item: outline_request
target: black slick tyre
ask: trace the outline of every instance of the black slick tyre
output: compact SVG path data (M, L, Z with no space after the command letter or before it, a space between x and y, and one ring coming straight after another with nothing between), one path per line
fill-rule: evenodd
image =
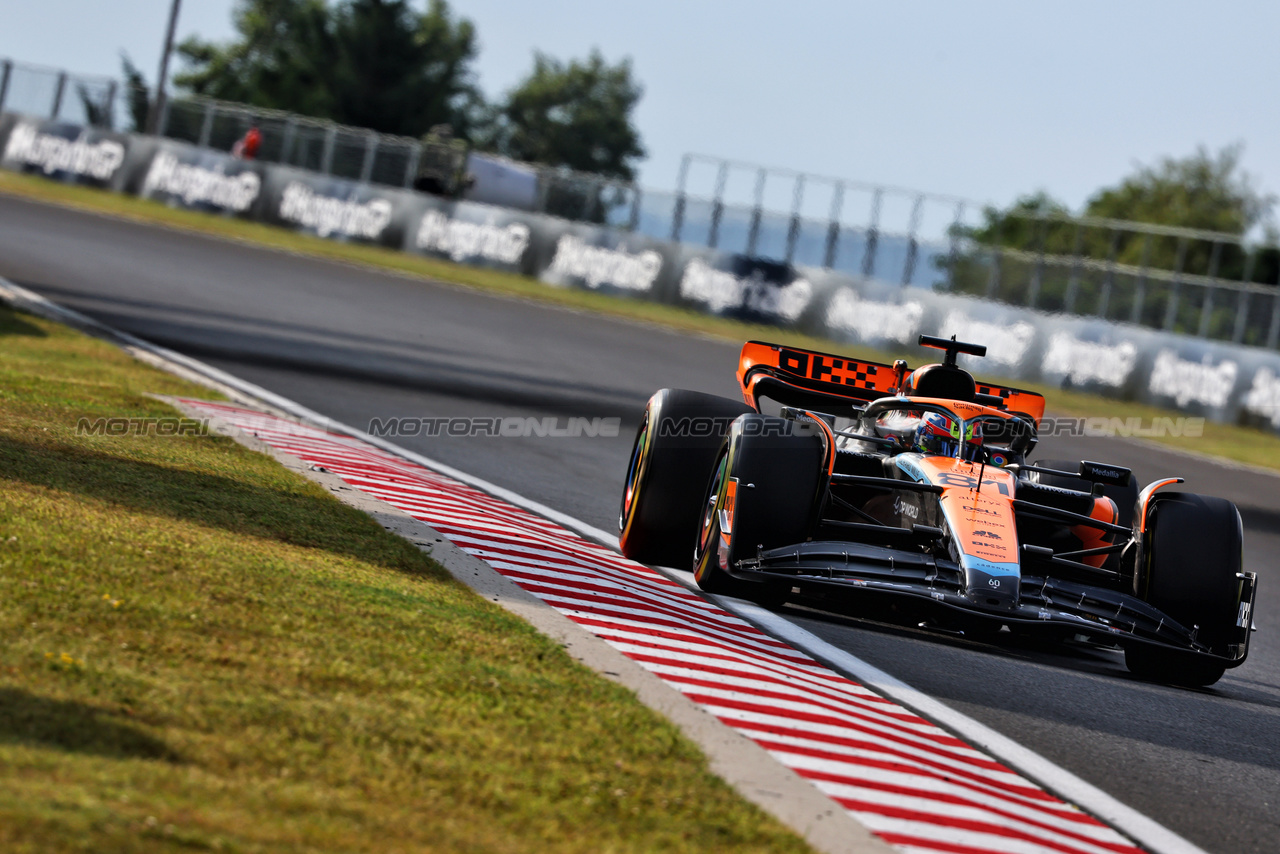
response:
M650 398L642 417L628 465L619 517L620 547L624 556L642 563L683 568L688 567L702 513L702 499L709 474L731 422L740 415L754 411L741 402L689 390L663 389Z
M825 446L816 426L751 413L735 421L720 452L706 488L694 561L695 582L705 591L749 599L770 607L781 606L792 585L771 581L755 581L732 575L732 568L745 558L755 557L760 551L805 541L812 529L820 489L825 486Z
M1242 526L1236 506L1225 499L1188 493L1164 493L1157 496L1148 509L1144 558L1138 581L1140 597L1187 628L1196 630L1196 640L1221 656L1236 635L1241 586L1237 577L1242 565ZM1225 663L1199 654L1143 645L1130 645L1126 650L1126 666L1138 677L1186 687L1203 687L1215 683L1225 672Z

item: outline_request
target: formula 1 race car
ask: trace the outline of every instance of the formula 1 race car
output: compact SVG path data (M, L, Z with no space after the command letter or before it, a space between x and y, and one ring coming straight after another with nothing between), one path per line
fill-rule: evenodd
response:
M649 564L693 569L699 587L774 607L797 595L857 601L873 609L916 612L975 631L1042 633L1123 648L1127 667L1139 677L1186 686L1207 686L1246 660L1257 574L1242 571L1242 527L1238 510L1224 499L1167 490L1181 478L1159 479L1139 491L1129 469L1093 462L1025 461L1035 447L1046 400L1036 393L977 381L956 364L957 354L985 355L985 346L921 335L920 344L945 351L944 361L910 370L904 360L888 365L753 341L743 347L738 374L745 403L686 390L662 389L649 400L630 459L620 514L620 547L627 557Z

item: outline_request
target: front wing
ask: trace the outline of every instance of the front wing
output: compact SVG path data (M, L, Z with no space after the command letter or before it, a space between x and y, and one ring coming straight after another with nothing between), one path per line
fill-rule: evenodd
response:
M814 541L760 552L756 558L745 560L730 572L740 578L755 581L776 581L828 591L869 591L905 597L1011 624L1067 629L1106 642L1124 645L1139 643L1178 649L1212 657L1232 668L1243 663L1247 655L1256 585L1256 573L1240 572L1241 600L1236 637L1223 653L1211 650L1196 639L1196 633L1135 596L1104 587L1046 577L1022 575L1017 602L986 603L966 592L961 567L952 561L898 549L844 541Z

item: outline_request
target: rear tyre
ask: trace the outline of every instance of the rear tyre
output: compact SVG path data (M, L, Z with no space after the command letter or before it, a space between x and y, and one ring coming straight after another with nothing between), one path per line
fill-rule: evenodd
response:
M1145 558L1138 581L1140 597L1189 629L1196 629L1198 640L1220 655L1237 634L1236 619L1242 590L1237 576L1242 564L1242 529L1240 517L1235 505L1223 499L1187 493L1161 493L1148 510ZM1131 672L1142 678L1188 687L1205 687L1219 680L1225 671L1225 664L1193 653L1137 645L1126 648L1126 663Z
M732 576L729 569L745 558L754 557L760 551L805 541L811 531L820 490L825 478L825 446L816 428L801 422L752 414L736 420L717 459L705 493L701 526L694 555L694 578L702 590L749 599L770 608L783 604L792 586L783 582L749 580Z
M650 399L637 432L627 471L619 517L620 549L625 556L641 563L686 568L702 514L701 501L715 457L734 418L753 411L740 402L688 390L662 389Z

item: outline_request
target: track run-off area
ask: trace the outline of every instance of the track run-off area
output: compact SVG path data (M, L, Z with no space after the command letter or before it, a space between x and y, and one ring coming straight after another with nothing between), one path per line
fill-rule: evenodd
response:
M398 436L393 442L603 529L613 529L632 431L646 400L657 387L682 387L733 397L737 344L247 246L0 196L0 276L124 331L201 360L360 430L374 419L480 417L618 418L618 436ZM1280 647L1269 630L1280 603L1280 575L1273 567L1280 545L1280 478L1231 467L1126 440L1054 439L1040 445L1045 457L1097 459L1127 466L1144 482L1166 474L1186 477L1189 490L1224 496L1239 504L1245 524L1245 568L1259 573L1258 624L1249 661L1210 689L1190 692L1130 678L1118 653L1094 648L980 643L964 638L789 606L778 615L831 645L873 665L1033 751L1195 844L1212 852L1272 852L1280 831ZM751 632L752 667L801 668L823 708L878 708L881 702L838 673L815 678L784 654L765 662L779 642L740 621L715 628L726 637ZM651 596L704 618L709 605L663 577L636 567L628 577L654 584ZM686 683L719 699L738 690L729 673L709 679L681 672ZM516 575L538 561L507 543L489 562L508 563ZM615 574L624 560L591 544L592 559ZM547 595L566 596L577 586L573 569ZM1020 792L998 808L1016 811L1026 807ZM932 727L895 719L891 713L890 728ZM623 632L616 642L644 646ZM584 602L559 602L571 612Z

